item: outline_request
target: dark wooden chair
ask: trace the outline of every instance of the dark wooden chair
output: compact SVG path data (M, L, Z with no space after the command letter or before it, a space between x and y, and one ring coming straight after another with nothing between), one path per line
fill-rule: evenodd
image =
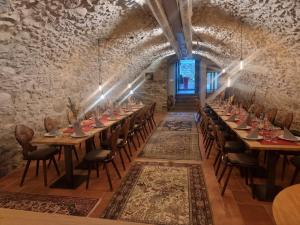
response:
M265 115L268 120L270 123L274 124L275 120L278 110L277 108L271 108L273 109L269 109L266 113L266 115Z
M290 161L295 168L295 170L292 177L290 184L293 185L300 170L300 156L296 156L292 157Z
M126 170L126 169L122 153L122 151L124 151L126 156L127 156L129 162L131 162L131 161L130 157L132 154L131 147L129 143L129 138L128 133L129 135L130 118L129 118L125 120L122 126L119 138L117 142L117 149L118 149L122 164L124 170ZM129 154L126 148L127 145L129 152ZM130 152L130 156L129 155Z
M30 165L31 161L35 160L36 162L36 176L38 176L39 170L39 160L43 161L44 181L44 185L47 186L47 174L46 161L51 159L53 162L58 175L60 175L60 174L54 155L58 153L60 151L54 147L48 146L34 146L30 143L34 135L34 131L30 128L24 125L17 125L15 129L15 135L16 139L21 146L22 147L23 159L27 161L22 177L20 185L21 186L23 185L26 175Z
M56 121L50 117L45 117L44 120L44 127L46 131L46 132L50 132L55 129L58 129L58 126ZM62 146L59 146L55 145L54 147L58 149L59 151L59 153L58 160L62 159L61 158L62 150ZM76 146L73 146L73 150L76 158L77 160L78 162L79 160L79 159L77 151L75 147ZM48 167L49 167L52 161L51 159L48 165Z
M242 171L244 171L245 179L247 186L248 184L248 176L249 174L250 181L250 185L253 185L253 182L252 169L257 168L258 164L258 162L257 158L248 154L242 152L240 153L230 153L225 150L225 144L226 142L221 130L217 127L216 128L217 134L217 138L219 150L221 154L221 159L224 164L224 166L221 173L219 179L218 177L218 182L220 182L226 171L229 167L229 171L224 183L223 187L221 191L221 195L223 196L225 192L231 173L233 168L236 167L240 169Z
M137 133L136 131L135 133L135 128L134 128L136 120L136 114L133 114L130 118L129 131L128 136L128 140L129 144L132 143L135 149L135 151L137 151L137 147L135 141L134 142L134 137L136 137L138 144L139 148L141 146L138 134Z
M120 132L120 127L118 126L113 130L112 130L111 134L109 137L109 149L101 149L93 150L87 153L84 159L88 166L88 175L86 185L86 189L88 189L91 171L93 167L95 167L97 171L97 177L99 177L99 164L103 164L103 166L106 171L107 176L109 184L110 190L113 190L113 188L108 166L109 163L113 163L112 164L116 172L120 179L121 179L121 175L116 165L114 160L116 156L118 151L117 147L117 143Z

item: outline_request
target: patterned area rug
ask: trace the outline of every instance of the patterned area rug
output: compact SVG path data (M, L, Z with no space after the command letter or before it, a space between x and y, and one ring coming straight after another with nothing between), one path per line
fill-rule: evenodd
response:
M88 216L89 214L94 208L100 199L90 198L69 197L65 196L55 196L47 195L47 196L32 194L22 193L4 192L0 191L0 208L7 208L12 209L29 211L47 213L52 213L68 215L79 216Z
M151 137L142 151L139 156L146 158L158 159L181 160L200 160L201 156L199 148L199 139L194 117L194 113L176 113L172 112L174 113L169 113L165 120L161 123L157 129Z
M102 218L123 220L128 221L161 225L213 225L212 216L202 170L200 165L190 164L159 163L149 162L137 162L130 170L121 185L119 189L114 195L108 206L102 216Z

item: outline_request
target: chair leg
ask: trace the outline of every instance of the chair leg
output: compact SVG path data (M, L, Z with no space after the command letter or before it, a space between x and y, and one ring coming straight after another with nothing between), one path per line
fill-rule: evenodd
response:
M52 158L51 157L48 163L48 168L50 168L52 162Z
M213 168L215 168L216 165L221 154L220 151L218 151L213 164Z
M155 126L157 126L157 125L155 121L154 117L152 117L152 120Z
M127 157L129 162L131 162L131 159L127 151L126 146L124 146L123 149Z
M97 178L99 178L99 164L100 163L96 162L96 166Z
M131 137L128 139L128 143L130 141L133 145L136 152L138 150L135 142L134 143L134 139L135 138Z
M213 146L214 141L211 141L210 145L208 147L207 157L206 158L208 159L210 155L211 151L211 150Z
M61 159L62 151L62 147L61 145L58 157L58 161L62 160Z
M47 186L47 169L46 160L43 160L43 165L44 179L44 186Z
M231 166L230 165L229 172L225 181L224 185L222 189L221 194L223 196L225 191L230 177L233 167Z
M111 179L107 165L107 163L104 163L104 167L106 171L109 184L111 192L113 189Z
M130 143L131 142L127 141L127 145L129 150L129 153L131 157L133 156ZM125 151L126 151L126 150L125 149Z
M218 179L219 184L224 175L228 166L226 162L225 164L219 178Z
M222 160L222 156L220 156L218 162L217 163L217 167L215 173L216 177L218 175L218 171L219 171Z
M86 184L86 189L88 189L90 177L91 171L91 167L90 163L86 163L88 164L88 172Z
M122 149L119 149L119 153L121 161L123 168L124 172L126 169L123 157L122 153Z
M20 186L22 186L24 182L25 177L26 175L31 162L31 160L28 160L25 167L21 180Z
M138 131L143 141L144 143L145 141L145 139L143 135L141 130L139 129Z
M299 172L299 170L300 169L296 168L294 173L290 184L292 184L290 185L294 184L296 178Z
M77 161L79 161L79 159L77 151L75 146L73 146L73 151L75 155ZM81 144L80 147L78 148L81 148Z
M138 144L138 147L142 146L141 145L139 137L137 133L136 132L136 136L135 134Z
M113 159L112 161L113 167L114 167L117 174L120 179L121 179L121 175Z
M39 172L39 160L37 160L36 163L36 176L38 176Z
M286 169L286 165L288 161L287 157L285 154L283 158L282 172L281 176L281 180L284 180L285 171Z
M54 155L52 158L54 159L52 159L57 173L58 175L59 176L60 176L60 172L56 161Z

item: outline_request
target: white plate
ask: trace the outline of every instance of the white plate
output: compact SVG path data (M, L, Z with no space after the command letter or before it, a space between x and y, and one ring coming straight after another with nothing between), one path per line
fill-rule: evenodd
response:
M278 136L279 140L280 139L289 141L296 142L300 141L300 137L294 136L298 139L296 140L288 139L283 137L283 135Z
M44 136L47 137L55 137L61 135L59 134L55 134L45 133Z
M261 136L259 136L256 138L242 137L245 138L243 139L256 141L259 140L263 140L263 137Z
M91 126L94 128L105 128L105 126L104 125L97 127L99 126L93 125Z
M73 133L71 135L72 138L82 138L88 136L87 134L81 135L83 136L78 136Z
M225 121L230 122L235 122L240 120L237 118L235 118L234 121L229 121L228 119Z
M240 128L236 127L235 129L240 130L250 130L251 128L251 126L248 126L244 128Z

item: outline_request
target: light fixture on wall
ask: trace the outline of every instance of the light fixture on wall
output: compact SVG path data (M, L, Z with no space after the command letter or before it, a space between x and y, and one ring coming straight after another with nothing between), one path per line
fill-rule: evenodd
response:
M231 85L231 80L229 76L227 79L227 87L230 87Z
M240 65L240 70L243 70L244 68L243 53L243 49L242 34L243 34L242 31L243 33L242 27L243 29L242 25L243 25L241 20L241 29L240 36L241 40L240 41L241 47L240 52L241 50L240 55L241 53L240 58L240 63L239 67Z

